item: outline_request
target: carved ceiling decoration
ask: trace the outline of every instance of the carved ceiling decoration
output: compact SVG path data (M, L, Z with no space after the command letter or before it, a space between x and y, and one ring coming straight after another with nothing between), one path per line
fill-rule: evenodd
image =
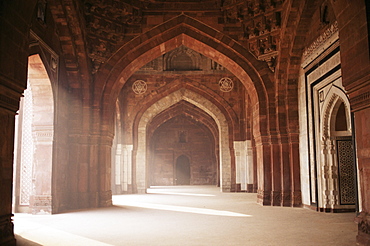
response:
M89 56L93 65L93 73L96 73L102 63L104 63L115 51L119 43L123 41L126 33L126 29L131 25L139 24L142 19L142 12L139 7L133 6L118 0L85 0L84 3L85 8L84 10L86 25Z
M278 55L278 50L280 39L281 19L282 5L285 0L224 0L222 7L224 14L225 22L240 22L243 29L243 38L247 40L248 48L251 53L259 60L266 61L271 71L275 71L275 62Z
M84 14L87 34L88 52L93 65L92 74L96 73L102 63L106 62L109 57L116 51L118 47L135 36L141 34L141 26L143 19L143 12L148 10L150 3L154 3L157 1L103 0L83 0L84 6ZM226 24L233 23L240 29L239 41L243 40L249 51L259 60L267 62L269 67L273 72L275 69L275 63L278 53L280 38L282 5L285 0L224 0L223 2L215 1L219 7L222 4L221 10L223 11ZM185 55L192 60L192 70L201 69L194 54L188 49L177 55L176 57ZM165 70L177 68L170 68L171 64L165 63ZM175 59L171 62L181 62Z

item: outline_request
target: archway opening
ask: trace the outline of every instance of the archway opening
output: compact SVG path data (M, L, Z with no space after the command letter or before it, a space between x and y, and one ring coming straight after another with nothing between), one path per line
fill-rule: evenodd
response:
M249 151L237 152L246 155L252 154L261 156L262 148L256 148L253 153L248 144L254 142L250 139L245 138L245 125L240 127L235 135L236 139L232 137L234 125L232 121L245 123L247 121L237 119L232 115L228 115L232 108L237 108L236 101L245 99L237 96L227 96L228 103L218 100L213 97L221 92L204 93L207 81L201 80L191 82L188 75L192 72L199 75L204 72L205 67L215 75L220 75L229 69L228 74L239 80L238 89L244 88L243 96L248 97L251 105L253 118L253 128L249 129L258 142L262 140L260 132L261 126L265 126L267 118L261 116L267 113L265 106L268 96L264 91L265 86L253 70L249 69L250 63L246 63L242 58L239 65L229 57L237 55L232 51L227 50L222 53L214 49L212 45L215 40L204 40L197 35L193 37L192 33L183 33L184 29L194 30L185 23L189 20L196 21L189 17L180 15L180 22L176 27L181 33L176 32L175 36L167 36L159 46L157 42L146 45L139 51L139 47L122 52L129 46L124 46L116 53L117 59L111 58L114 62L105 75L106 66L102 67L96 77L105 84L101 93L103 105L104 110L103 114L113 111L112 99L115 100L117 93L127 85L128 90L133 89L139 101L135 104L125 106L133 108L137 107L139 111L132 116L133 122L125 120L125 126L134 126L126 133L125 145L132 145L132 173L134 192L145 193L148 186L147 163L148 159L146 134L148 124L157 114L181 100L187 101L207 112L216 122L219 133L219 145L220 153L217 157L220 164L220 186L223 191L237 190L236 177L236 158L233 151L235 141L242 143L236 147L244 148L246 144ZM208 59L210 64L201 62L196 71L192 71L188 65L184 71L179 71L185 78L184 84L173 87L168 87L166 91L156 90L169 82L158 72L169 66L166 62L158 62L157 57L166 58L167 53L184 47L201 55L190 55L193 64L197 65L196 59ZM244 184L243 189L253 191L254 180L240 179ZM238 169L242 171L248 163L259 158L238 158L239 162L247 163L243 167ZM213 82L214 89L219 90L219 82L222 76ZM149 31L145 38L155 38L156 33ZM134 74L140 74L143 78L132 79ZM172 77L176 77L175 71L167 71ZM137 81L141 81L139 87L132 87ZM254 178L258 175L243 175L249 178ZM159 75L160 80L153 79L153 75ZM126 98L131 97L133 93L126 94ZM228 91L222 91L222 95L227 95ZM251 168L250 172L256 172L256 168ZM144 91L155 92L149 95ZM216 62L223 66L215 66ZM165 35L168 30L159 35ZM142 105L140 109L137 104Z
M13 203L13 210L16 212L25 212L35 214L48 214L52 213L52 172L53 154L54 118L54 102L51 83L45 67L40 56L37 54L29 57L28 62L28 79L27 88L24 92L24 97L21 99L20 108L16 117L16 124L14 160L14 183L13 192L14 196Z
M191 171L189 158L184 155L182 155L178 157L176 161L176 166L175 171L176 169L175 177L175 181L176 185L190 185L191 175Z
M192 119L189 115L180 114L166 121L156 128L157 121L159 116L153 121L155 126L150 126L148 129L155 128L154 133L148 137L150 148L148 159L149 183L150 186L180 185L216 185L218 180L217 175L217 167L215 138L207 126L202 123ZM168 114L174 114L173 111Z

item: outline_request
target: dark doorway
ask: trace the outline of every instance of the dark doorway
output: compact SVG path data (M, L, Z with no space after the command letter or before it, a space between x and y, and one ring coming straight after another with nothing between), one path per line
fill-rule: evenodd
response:
M190 163L188 157L182 155L178 157L176 163L176 185L190 185Z

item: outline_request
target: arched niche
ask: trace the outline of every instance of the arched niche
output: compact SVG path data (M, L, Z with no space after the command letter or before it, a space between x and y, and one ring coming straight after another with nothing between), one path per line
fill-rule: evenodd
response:
M352 142L352 131L349 101L343 90L335 86L333 86L327 95L328 100L325 101L322 107L323 111L323 117L321 125L321 129L320 164L317 170L319 179L319 205L324 211L353 210L356 202L356 193L354 160Z

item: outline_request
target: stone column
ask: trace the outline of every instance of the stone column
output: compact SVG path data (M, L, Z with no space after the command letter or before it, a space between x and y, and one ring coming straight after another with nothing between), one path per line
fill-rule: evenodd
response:
M247 140L245 141L234 141L234 145L236 160L235 158L236 168L236 183L238 187L240 184L240 191L244 191L251 192L253 191L253 159L251 147L251 140Z
M252 142L251 140L247 140L246 144L247 152L246 150L247 158L247 184L246 191L250 193L256 192L254 190L254 188L256 180L255 175L256 171L254 159L255 159L253 151Z
M290 169L289 169L292 176L291 179L291 199L290 206L297 207L301 206L302 204L301 180L300 172L299 139L299 133L290 133L289 136L289 151L290 155L289 159ZM285 201L283 201L283 204L285 204Z
M272 180L271 173L272 175L271 164L271 144L270 139L266 136L255 136L256 145L257 167L258 173L257 171L258 183L257 198L257 202L262 205L272 205L272 199L271 195L272 187Z
M1 152L0 163L0 175L1 179L0 186L0 192L1 196L0 203L0 245L14 245L16 244L14 236L14 227L12 221L12 188L13 174L12 176L13 168L13 150L14 128L15 122L13 113L1 108L2 101L6 99L4 95L0 95L0 120L1 124L0 137L0 148Z
M111 206L112 204L111 178L111 155L113 139L113 135L103 134L100 139L99 150L99 187L99 206L104 207Z
M281 206L282 196L282 161L281 146L280 137L275 131L274 133L271 137L271 161L270 159L272 172L271 178L272 180L271 201L271 205L276 206Z
M370 108L368 108L363 110L355 112L354 116L356 128L356 139L358 167L359 181L359 196L360 204L359 208L361 212L356 218L356 222L358 225L358 230L357 241L358 245L370 245L370 194L369 190L370 184L370 128L369 124L370 120ZM370 93L366 94L370 96Z
M130 192L132 188L132 157L133 145L123 145L123 174L122 172L123 178L122 182L123 186L123 191L126 192Z
M115 150L115 154L111 157L114 158L114 182L115 186L121 186L122 172L123 172L122 167L123 162L122 159L122 144L117 144ZM122 189L119 189L119 194L121 190ZM113 151L114 153L114 150Z

